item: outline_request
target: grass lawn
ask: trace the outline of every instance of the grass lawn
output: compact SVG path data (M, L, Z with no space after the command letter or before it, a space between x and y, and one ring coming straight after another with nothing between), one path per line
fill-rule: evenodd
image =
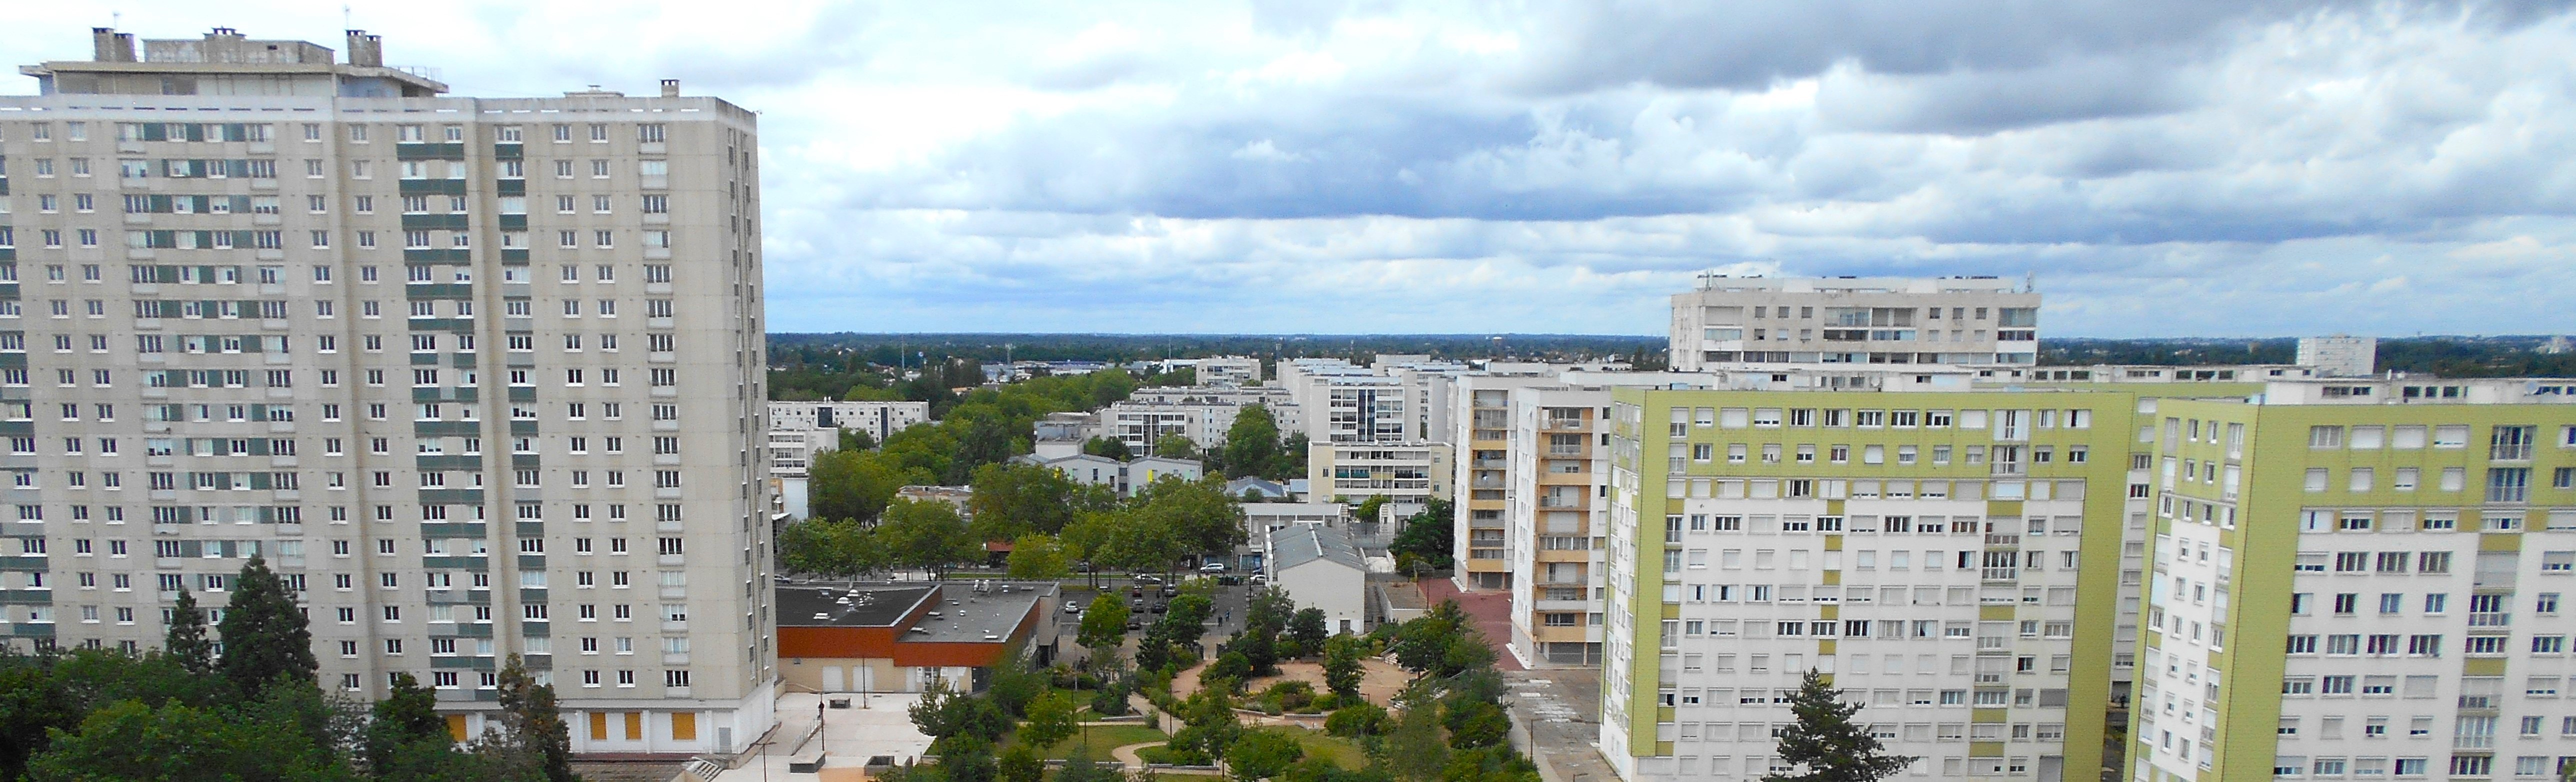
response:
M1367 767L1368 760L1363 750L1357 745L1345 739L1332 736L1322 731L1280 726L1267 726L1255 729L1291 736L1298 742L1308 756L1325 758L1348 770L1358 770Z
M1043 750L1041 756L1047 759L1068 759L1076 746L1082 744L1087 734L1094 760L1112 762L1109 752L1112 748L1133 744L1168 740L1168 736L1160 731L1146 725L1093 725L1081 728L1073 736L1058 744ZM1018 737L1015 732L1011 742L1016 743Z

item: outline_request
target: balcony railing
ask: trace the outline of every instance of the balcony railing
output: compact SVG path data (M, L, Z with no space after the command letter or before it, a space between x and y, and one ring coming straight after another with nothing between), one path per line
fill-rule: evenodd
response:
M2468 626L2473 628L2486 627L2507 627L2510 622L2510 613L2470 613Z

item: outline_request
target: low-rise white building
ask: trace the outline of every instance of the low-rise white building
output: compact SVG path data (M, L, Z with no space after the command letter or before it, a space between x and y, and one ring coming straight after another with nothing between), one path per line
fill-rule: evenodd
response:
M1309 444L1309 480L1317 498L1340 502L1359 502L1381 494L1390 498L1386 511L1392 520L1419 510L1430 498L1451 498L1451 445L1443 442L1317 442Z
M1031 454L1015 457L1014 461L1053 469L1074 483L1108 487L1119 496L1127 496L1159 479L1168 477L1188 481L1198 481L1204 473L1203 465L1198 461L1155 457L1142 457L1126 462L1091 454L1077 453L1072 455L1052 458Z
M1264 502L1260 503L1242 503L1247 545L1238 549L1236 567L1249 570L1267 566L1264 550L1258 548L1273 533L1295 525L1318 525L1345 528L1349 521L1349 506L1330 502Z
M1365 619L1368 568L1360 551L1341 530L1321 524L1292 524L1268 533L1266 547L1274 584L1284 591L1301 609L1311 607L1324 611L1327 626L1334 634L1366 632Z
M767 402L769 425L767 444L771 455L769 468L772 476L800 478L806 475L816 455L839 448L839 433L845 430L863 431L878 443L904 428L929 421L929 403L916 401L839 401L783 402Z

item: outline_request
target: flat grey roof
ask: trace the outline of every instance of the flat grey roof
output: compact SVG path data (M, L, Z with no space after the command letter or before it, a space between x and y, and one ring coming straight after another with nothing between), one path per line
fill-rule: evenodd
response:
M926 633L907 632L902 640L917 642L984 642L1004 640L1035 610L1040 600L1054 592L1055 584L1039 582L985 582L985 591L978 592L974 581L948 582L942 589L938 604L929 609L940 614L937 618L925 617L916 627L930 631Z
M936 588L932 584L862 583L855 585L782 585L775 589L777 623L782 626L892 627ZM827 619L815 619L816 614L830 614Z

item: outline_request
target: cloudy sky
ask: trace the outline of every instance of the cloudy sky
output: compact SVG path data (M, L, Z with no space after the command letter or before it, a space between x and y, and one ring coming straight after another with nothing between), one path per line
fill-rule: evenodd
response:
M650 5L355 2L354 24L384 35L388 62L435 66L461 96L544 96L594 83L644 94L668 76L762 113L769 320L776 331L1385 332L1662 333L1666 298L1700 273L2037 276L2053 334L2106 336L2576 332L2576 17L2564 3L2379 4L2177 0L1628 2L1624 0L848 3L743 1ZM343 7L329 2L204 3L116 2L123 28L147 38L194 37L213 25L339 47ZM87 27L110 24L109 4L21 3L0 35L9 64L88 57Z

